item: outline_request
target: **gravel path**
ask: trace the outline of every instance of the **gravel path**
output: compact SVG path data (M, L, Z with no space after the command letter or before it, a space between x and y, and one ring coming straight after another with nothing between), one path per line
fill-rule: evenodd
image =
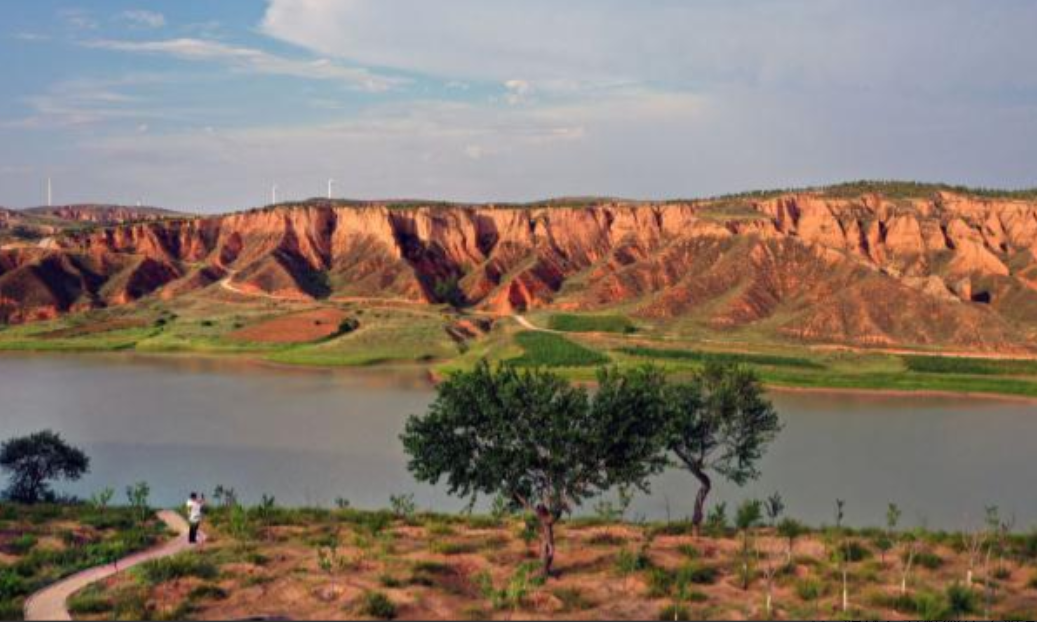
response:
M89 585L145 562L161 558L169 557L191 548L187 540L188 525L185 519L177 513L169 510L163 510L158 513L158 517L171 529L177 533L176 538L147 550L131 555L112 564L88 569L58 582L35 593L26 600L24 608L25 620L31 621L44 620L72 620L66 605L71 596Z

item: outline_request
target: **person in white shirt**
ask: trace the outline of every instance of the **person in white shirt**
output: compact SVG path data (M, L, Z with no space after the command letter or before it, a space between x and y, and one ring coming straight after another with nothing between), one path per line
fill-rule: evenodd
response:
M203 509L205 505L205 496L192 492L186 504L188 517L189 529L189 543L193 544L197 543L197 538L199 529L202 519Z

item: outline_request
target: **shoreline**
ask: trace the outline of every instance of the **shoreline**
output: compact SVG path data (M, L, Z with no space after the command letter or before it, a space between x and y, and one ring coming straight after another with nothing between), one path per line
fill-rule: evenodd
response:
M766 390L770 392L796 394L794 393L813 394L853 395L865 397L924 397L965 398L977 400L987 400L1025 403L1037 405L1037 397L1004 393L965 391L956 391L933 389L920 389L916 390L902 389L827 387L785 385L764 383Z
M402 362L371 365L333 365L295 364L266 359L261 352L175 351L141 351L132 349L111 351L94 350L7 350L0 348L0 358L39 358L56 356L60 358L102 358L127 361L135 359L161 364L166 363L222 363L242 365L272 373L332 373L352 375L387 373L409 373L427 383L431 388L443 381L445 374L434 366L423 363L410 363ZM1037 396L1008 393L920 388L916 389L808 386L774 383L763 381L767 391L786 394L853 395L864 397L926 397L961 398L1030 404L1037 404ZM594 385L594 380L574 379L576 383Z

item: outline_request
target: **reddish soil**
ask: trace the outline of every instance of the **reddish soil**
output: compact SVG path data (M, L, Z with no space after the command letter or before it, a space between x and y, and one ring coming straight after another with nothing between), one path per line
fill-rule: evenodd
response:
M333 336L339 332L341 323L347 318L347 314L337 309L326 308L284 315L243 328L230 334L229 338L240 341L284 344L313 342Z

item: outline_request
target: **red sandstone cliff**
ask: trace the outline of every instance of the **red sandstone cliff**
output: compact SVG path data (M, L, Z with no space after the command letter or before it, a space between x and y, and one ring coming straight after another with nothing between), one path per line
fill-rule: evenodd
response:
M719 330L749 326L803 340L885 346L928 344L987 350L1020 350L1037 344L1037 202L983 199L939 192L930 198L892 201L875 194L844 200L803 192L769 199L658 204L599 203L583 207L425 207L394 209L381 205L346 206L320 202L211 217L140 223L57 236L48 248L0 252L0 319L23 321L83 308L124 303L155 293L168 298L209 286L230 274L237 289L297 298L368 296L439 302L450 296L478 308L503 312L538 307L592 310L622 305L636 315L662 319L685 317Z

